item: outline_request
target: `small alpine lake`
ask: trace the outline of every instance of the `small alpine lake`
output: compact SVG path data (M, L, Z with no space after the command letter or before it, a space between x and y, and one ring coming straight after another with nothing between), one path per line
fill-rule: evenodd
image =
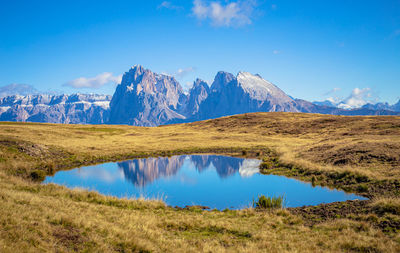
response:
M168 205L183 207L190 205L199 205L222 210L226 208L239 209L251 206L253 199L257 200L260 195L275 197L284 196L284 207L294 207L358 199L362 200L367 198L319 186L314 187L308 183L282 176L270 175L263 175L259 173L260 160L239 158L217 155L180 155L178 156L137 159L120 162L107 163L58 172L53 176L46 177L44 184L53 183L65 186L69 188L83 188L96 191L102 194L125 198L136 198L143 197L153 199L163 199Z

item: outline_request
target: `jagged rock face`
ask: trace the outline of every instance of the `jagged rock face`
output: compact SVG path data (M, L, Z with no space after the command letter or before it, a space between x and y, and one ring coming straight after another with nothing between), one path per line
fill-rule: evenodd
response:
M155 126L163 124L174 119L184 119L185 117L179 113L183 111L187 98L180 85L174 78L169 76L156 74L140 66L135 66L123 75L121 84L118 85L110 104L110 119L109 123L114 124L125 124L143 126Z
M45 95L11 96L0 99L0 121L6 121L37 122L58 123L85 124L102 124L108 122L109 112L109 101L111 100L111 96L103 95L90 95L74 94L72 95Z
M195 115L198 113L200 105L208 96L210 92L210 89L207 83L202 80L198 79L194 82L194 83L192 88L191 88L189 92L189 96L188 100L184 113L186 117L190 117Z
M197 114L192 117L193 120L199 120L231 115L251 112L270 111L290 111L295 112L299 111L294 100L288 96L281 90L271 83L263 79L258 75L253 75L246 72L240 72L235 78L232 74L224 72L219 72L216 77L210 89L211 90L208 96L200 106Z

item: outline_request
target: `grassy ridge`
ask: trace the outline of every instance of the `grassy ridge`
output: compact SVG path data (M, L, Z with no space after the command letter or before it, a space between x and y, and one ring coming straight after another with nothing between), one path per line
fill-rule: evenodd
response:
M270 251L274 252L291 251L324 251L395 252L400 250L399 188L400 172L400 117L349 117L287 113L254 113L192 123L151 128L124 126L97 126L13 123L1 122L0 128L0 251L56 250L63 251L177 251ZM263 212L251 209L239 211L211 212L197 209L179 210L167 207L161 202L120 200L84 191L73 191L57 186L49 185L45 186L32 182L33 175L42 173L51 174L60 169L67 169L86 164L148 156L206 152L264 157L266 164L263 172L292 176L321 185L334 186L375 198L368 202L330 204L326 206Z

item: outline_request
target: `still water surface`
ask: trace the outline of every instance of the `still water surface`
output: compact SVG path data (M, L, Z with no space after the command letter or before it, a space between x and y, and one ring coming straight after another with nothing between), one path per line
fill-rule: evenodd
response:
M365 198L352 194L348 194L342 191L329 189L324 187L314 187L309 183L281 176L259 174L258 168L261 161L256 159L246 159L215 155L182 155L180 156L138 159L112 163L108 163L84 167L66 171L59 171L53 176L47 177L44 183L52 183L64 185L70 188L84 188L108 195L119 197L136 198L140 197L153 198L163 198L166 203L172 206L201 205L219 209L232 208L236 209L250 206L253 199L257 199L259 195L274 196L285 196L285 207L294 207L306 205L310 205Z

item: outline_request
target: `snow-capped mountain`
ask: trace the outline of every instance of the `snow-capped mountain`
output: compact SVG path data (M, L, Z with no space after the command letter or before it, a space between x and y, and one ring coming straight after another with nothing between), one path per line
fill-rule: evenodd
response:
M336 107L337 107L337 103L333 102L330 100L326 100L324 101L314 101L313 104L320 106Z
M299 110L296 106L296 102L277 87L271 83L263 79L258 75L253 75L246 72L239 72L236 77L230 73L224 72L219 72L216 76L210 88L210 92L205 100L199 105L199 109L197 113L186 120L190 121L199 120L250 112L271 111L291 111L298 112Z
M108 95L82 94L74 94L72 95L32 95L22 96L18 95L5 97L0 99L0 121L23 121L36 122L59 123L84 124L102 124L108 122L109 112L109 103L112 97Z
M400 99L396 104L390 105L389 103L385 102L384 103L380 102L375 104L369 103L364 104L364 102L362 106L360 106L353 109L365 109L377 111L387 111L400 112ZM334 102L330 100L327 100L323 101L316 101L312 103L319 106L326 106L338 108L342 109L346 109L350 108L344 101Z

